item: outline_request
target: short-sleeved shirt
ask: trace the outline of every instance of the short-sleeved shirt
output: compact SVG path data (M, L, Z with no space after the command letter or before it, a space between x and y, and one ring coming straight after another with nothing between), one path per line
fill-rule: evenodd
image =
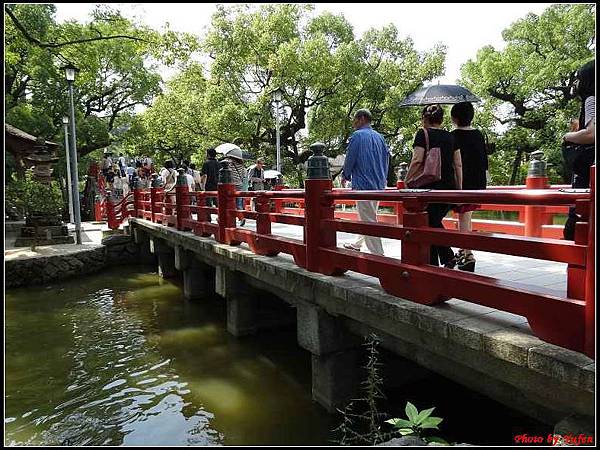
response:
M421 187L427 189L436 189L440 190L447 189L456 189L456 184L454 174L454 165L453 158L454 152L453 137L451 133L442 129L432 128L428 128L429 142L429 148L439 147L441 151L441 180ZM417 133L414 140L413 147L418 146L427 149L424 132L421 128Z
M219 162L214 158L208 158L204 163L201 169L201 175L206 175L205 190L208 191L216 191L217 189L219 173Z
M451 132L453 136L454 146L454 150L460 150L462 163L463 181L462 189L471 190L486 189L486 171L488 168L488 159L485 147L485 140L483 134L478 130L474 129L470 130L466 129L456 129Z

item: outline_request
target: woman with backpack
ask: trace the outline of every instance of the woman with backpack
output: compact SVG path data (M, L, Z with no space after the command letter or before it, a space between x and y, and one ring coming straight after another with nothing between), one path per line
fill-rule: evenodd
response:
M440 127L443 121L443 108L439 105L429 105L422 110L422 128L417 132L413 145L413 155L405 180L408 187L417 187L422 189L443 190L462 189L462 166L460 152L454 148L453 135ZM447 268L455 268L457 260L452 249L446 246L439 246L431 245L430 250L430 264L437 266L441 264ZM444 229L442 220L454 205L444 203L429 203L427 208L429 227ZM434 155L439 155L437 162L439 166L439 178L429 182L423 177L430 151Z

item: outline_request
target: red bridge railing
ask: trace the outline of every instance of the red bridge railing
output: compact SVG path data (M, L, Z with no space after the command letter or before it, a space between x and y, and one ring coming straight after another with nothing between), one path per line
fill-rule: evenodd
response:
M189 192L181 177L175 191L165 192L163 188L137 189L118 204L109 203L107 208L110 228L129 215L206 237L212 236L219 242L231 245L247 244L254 253L264 255L290 254L297 265L311 271L336 276L350 270L378 278L383 289L390 294L423 304L434 305L451 298L458 298L526 317L534 334L545 341L594 356L595 288L594 190L546 189L491 189L479 191L419 191L396 189L381 191L355 191L334 188L330 179L306 179L305 190L236 191L234 184L220 183L217 191ZM558 262L567 264L567 295L542 287L429 265L429 249L431 245L443 245ZM427 206L431 201L437 203L494 205L501 210L522 210L525 220L523 233L462 232L428 227ZM401 244L401 259L349 251L337 246L336 232L354 233L399 240ZM543 223L532 233L526 218L543 218L544 214L565 213L569 206L575 206L582 220L577 223L574 242L543 236ZM395 208L395 221L363 222L340 214L335 205L353 203L360 200L376 200ZM302 226L303 239L273 235L270 227L273 222ZM257 230L236 227L236 218L255 219ZM254 199L255 208L236 209L236 198ZM216 198L218 206L206 206L207 198ZM290 203L302 204L302 209L285 207ZM595 167L592 167L592 187L595 182ZM212 222L211 215L217 215L218 223Z

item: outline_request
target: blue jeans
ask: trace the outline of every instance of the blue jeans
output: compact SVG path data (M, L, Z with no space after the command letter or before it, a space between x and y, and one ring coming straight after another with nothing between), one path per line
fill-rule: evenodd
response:
M236 209L241 210L243 209L243 198L241 197L236 197ZM236 185L235 190L237 191L241 191L242 189L242 185Z

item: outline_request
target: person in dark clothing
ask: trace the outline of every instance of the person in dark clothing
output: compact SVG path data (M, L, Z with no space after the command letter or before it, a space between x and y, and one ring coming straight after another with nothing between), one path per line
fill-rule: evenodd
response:
M208 191L215 191L217 190L219 175L219 163L216 158L216 150L210 147L207 151L207 157L200 171L203 190ZM217 197L206 197L206 206L213 207L217 207ZM209 221L211 220L210 213L208 216Z
M590 188L590 169L595 160L595 60L592 60L581 67L577 72L577 79L575 83L576 90L582 101L578 130L566 133L563 137L566 152L571 154L570 162L572 166L572 188ZM575 233L575 224L581 218L575 213L575 208L571 207L563 233L565 240L573 240Z
M426 153L426 142L425 131L429 138L429 148L439 147L441 154L441 179L428 185L422 186L423 189L446 190L462 189L462 169L460 152L455 149L452 134L445 130L441 129L443 118L443 110L440 105L429 105L422 110L422 122L423 128L417 132L413 145L413 155L406 178L407 182L421 172ZM445 268L454 268L458 262L451 247L431 245L430 250L430 264L437 266L441 263ZM429 226L435 228L443 228L442 220L454 205L441 203L430 203L427 208Z
M452 132L454 143L454 149L460 151L462 166L462 189L471 190L477 190L486 189L487 180L485 175L488 168L488 159L485 147L485 138L481 132L471 126L474 115L474 108L470 102L463 102L454 105L451 110L451 115L455 128ZM472 212L481 205L463 204L452 209L458 214L458 230L464 232L472 232ZM476 261L470 249L460 249L457 256L459 269L474 272Z

